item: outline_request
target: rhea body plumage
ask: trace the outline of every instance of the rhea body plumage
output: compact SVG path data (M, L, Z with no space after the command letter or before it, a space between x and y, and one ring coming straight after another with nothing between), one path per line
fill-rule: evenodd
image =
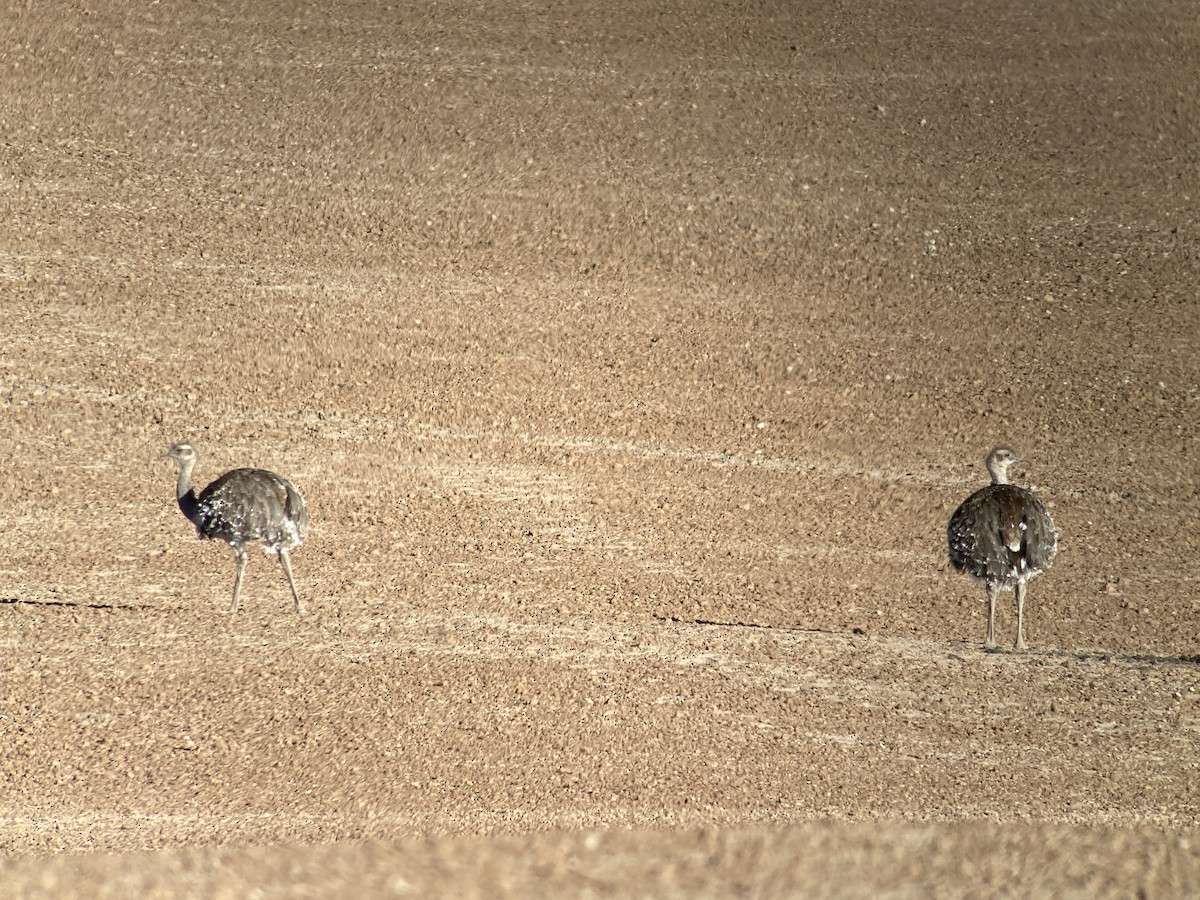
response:
M1027 582L1049 568L1057 552L1057 536L1053 520L1042 503L1030 491L1010 483L1008 470L1021 461L1010 447L995 447L985 459L992 480L991 484L975 492L960 505L949 521L947 532L950 564L956 569L983 581L987 590L988 618L985 646L990 649L995 647L995 610L999 592L1014 589L1016 602L1016 628L1015 649L1025 649L1023 618Z
M308 513L303 499L297 489L287 480L269 471L255 468L240 468L226 472L197 494L192 483L192 475L198 456L190 444L180 443L171 447L167 454L179 467L176 493L180 510L195 526L201 538L220 540L229 544L235 556L236 572L230 615L238 611L242 581L248 560L247 543L259 541L265 553L277 555L291 589L297 613L304 614L305 608L295 584L288 554L302 543L308 522Z

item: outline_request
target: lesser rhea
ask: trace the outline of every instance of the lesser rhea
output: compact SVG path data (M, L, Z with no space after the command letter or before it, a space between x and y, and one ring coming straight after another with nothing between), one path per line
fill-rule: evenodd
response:
M1053 520L1041 502L1027 490L1009 483L1009 468L1021 461L1011 448L1001 446L993 449L985 459L993 483L975 492L960 505L949 521L947 532L950 564L956 569L983 581L987 590L988 618L985 647L995 648L995 608L999 592L1013 589L1016 597L1016 628L1015 649L1024 649L1023 616L1027 582L1050 567L1057 553L1057 537Z
M179 465L176 493L180 510L195 526L200 537L225 541L232 548L237 565L230 614L238 612L242 581L248 558L245 544L259 540L265 553L277 555L289 584L298 614L306 612L295 585L289 558L290 551L301 544L308 522L306 506L299 492L289 481L269 471L253 468L234 469L220 476L197 495L192 484L192 473L197 460L197 452L188 443L177 443L166 454Z

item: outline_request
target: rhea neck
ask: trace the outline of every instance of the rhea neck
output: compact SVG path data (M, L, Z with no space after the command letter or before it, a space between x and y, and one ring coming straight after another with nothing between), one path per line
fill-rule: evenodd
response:
M196 522L199 510L197 498L192 482L192 473L196 463L195 456L179 460L180 470L178 475L176 491L178 504L182 512L189 520Z
M994 485L1006 485L1010 483L1008 473L1011 462L995 457L989 457L986 464Z

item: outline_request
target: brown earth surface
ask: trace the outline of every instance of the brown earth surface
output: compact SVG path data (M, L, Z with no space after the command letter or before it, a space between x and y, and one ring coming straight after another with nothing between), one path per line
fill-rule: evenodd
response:
M1187 4L870 2L271 3L12 3L0 11L0 893L16 896L335 896L768 896L1188 896L1200 891L1200 360L1200 19ZM1020 476L1051 508L1062 538L1057 563L1030 588L1026 652L983 652L983 588L947 569L944 524L959 501L986 481L982 455L1005 441L1029 461ZM304 491L314 524L293 562L311 614L298 618L277 564L255 552L237 618L226 615L234 570L228 548L200 540L176 507L167 445L186 438L200 450L199 481L241 464L278 470ZM999 633L1011 642L1012 602L1006 594Z

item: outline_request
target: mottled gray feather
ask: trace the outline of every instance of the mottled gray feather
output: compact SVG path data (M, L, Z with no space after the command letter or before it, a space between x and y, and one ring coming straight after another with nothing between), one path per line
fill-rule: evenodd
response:
M303 539L308 520L306 507L299 493L289 482L273 473L261 469L243 468L229 471L215 480L202 491L196 502L194 521L201 536L239 545L252 541L260 541L266 549L276 552L281 547L289 549L300 544Z
M951 518L947 529L950 563L955 568L1004 589L1011 589L1018 580L1027 580L1049 568L1057 552L1057 539L1053 521L1043 505L1028 491L1015 485L993 484L976 491L962 503Z

